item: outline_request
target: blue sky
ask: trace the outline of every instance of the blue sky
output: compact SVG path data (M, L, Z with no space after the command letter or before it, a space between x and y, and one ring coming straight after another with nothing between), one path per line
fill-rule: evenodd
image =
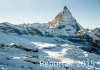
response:
M85 28L91 28L100 27L100 0L0 0L0 22L8 22L16 24L25 23L32 23L36 22L45 23L53 20L56 15L63 9L64 5L68 5L67 6L71 12L74 17L77 21L79 23Z

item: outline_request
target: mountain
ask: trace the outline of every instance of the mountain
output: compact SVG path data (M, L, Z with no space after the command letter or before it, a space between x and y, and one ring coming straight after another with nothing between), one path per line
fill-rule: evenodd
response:
M57 36L57 34L61 35L70 36L74 36L75 34L76 33L80 30L84 28L78 24L76 20L75 18L74 20L74 18L66 6L65 6L63 10L58 14L52 22L51 21L50 28L54 29L51 31L54 32L54 36L56 34Z
M76 37L77 35L80 36L78 35L82 36L81 33L85 34L84 35L88 35L88 36L92 38L90 39L95 39L100 40L100 37L97 37L96 34L94 34L85 29L79 24L78 24L76 20L72 15L66 6L65 5L63 9L54 19L54 20L48 23L44 23L42 24L38 23L28 24L23 24L17 25L11 24L7 22L1 23L0 26L0 32L3 32L8 34L12 34L25 35L32 35L32 36L36 35L46 37L69 37L73 36ZM83 37L87 38L85 36Z
M62 28L66 28L64 27L68 28L65 26L70 26L71 28L75 28L77 32L78 31L81 29L81 28L74 17L72 15L66 6L65 6L63 10L61 10L63 11L59 13L51 23L50 26L50 28L57 28L55 27Z
M79 42L83 41L86 42L90 42L91 39L91 42L94 42L94 40L99 40L96 42L100 41L99 32L99 28L97 28L91 31L88 30L83 28L79 23L77 23L76 19L73 17L71 13L65 5L63 9L59 14L58 12L58 14L54 19L54 20L48 23L42 23L44 24L39 23L27 24L23 23L25 24L16 25L6 22L1 23L0 26L0 32L1 32L12 35L20 35L18 36L28 35L37 36L35 35L43 37L55 38L55 37L68 40L71 41L73 41L73 39L76 41L81 41Z
M99 37L100 29L98 28L96 28L92 30L83 28L76 20L72 15L68 8L65 5L63 9L51 22L40 24L42 23L22 24L16 25L6 22L0 23L0 70L67 70L65 69L70 70L99 70L100 68L100 35ZM53 62L52 64L53 61L55 66L57 63L61 63L59 67L52 66ZM67 63L67 67L66 65Z

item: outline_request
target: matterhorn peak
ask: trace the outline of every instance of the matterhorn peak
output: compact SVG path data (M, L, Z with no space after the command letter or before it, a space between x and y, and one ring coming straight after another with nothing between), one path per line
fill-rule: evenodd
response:
M73 35L78 31L81 29L81 25L78 24L76 20L75 18L74 20L74 18L66 6L64 6L63 10L58 14L50 24L50 28L54 28L54 29L58 30L59 33L65 35L63 34L67 35ZM56 30L56 32L57 32L57 31ZM68 33L69 33L70 34L68 34Z
M70 24L74 24L71 22L75 21L76 23L76 21L71 14L67 7L68 6L64 6L63 10L59 13L51 23L50 28L53 28L60 27L58 26L64 24L62 25Z

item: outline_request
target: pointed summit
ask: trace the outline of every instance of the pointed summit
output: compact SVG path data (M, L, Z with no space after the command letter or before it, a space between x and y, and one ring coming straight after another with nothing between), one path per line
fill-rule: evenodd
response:
M67 22L68 24L71 19L72 21L72 17L74 19L71 14L67 7L65 5L63 9L60 13L59 13L51 23L50 28L55 28L60 26L58 25L64 24L64 26ZM63 20L63 24L62 22Z
M66 5L65 5L63 9L64 16L65 15L70 15L72 18L72 15Z
M54 34L61 34L61 35L74 35L77 31L79 31L81 28L81 26L77 22L76 19L72 15L66 6L64 6L63 10L56 16L53 21L50 23L50 28L53 28L56 29L56 31L54 31ZM58 30L58 31L57 30ZM57 32L57 33L56 33Z
M66 5L64 6L64 10L68 9Z

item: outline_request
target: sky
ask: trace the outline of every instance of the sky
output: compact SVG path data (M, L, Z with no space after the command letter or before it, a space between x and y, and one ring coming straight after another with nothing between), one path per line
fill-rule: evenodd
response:
M85 28L91 28L100 27L100 0L0 0L0 23L5 22L7 22L15 24L30 23L40 22L41 23L46 23L53 20L56 15L61 11L62 11L63 7L66 5L72 14L73 16L77 21L77 22Z

